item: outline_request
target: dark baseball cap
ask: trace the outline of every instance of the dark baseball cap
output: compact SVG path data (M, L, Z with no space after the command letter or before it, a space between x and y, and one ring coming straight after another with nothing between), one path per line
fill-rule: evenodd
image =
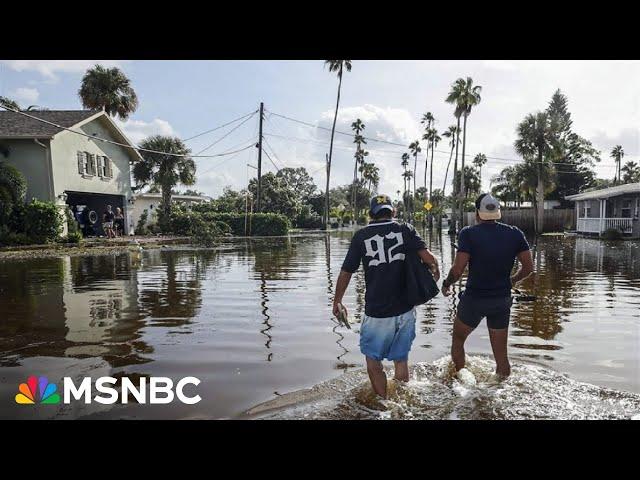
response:
M370 210L371 214L376 215L383 209L388 209L389 211L393 211L393 207L391 199L388 195L380 194L382 195L377 195L371 198L370 205Z

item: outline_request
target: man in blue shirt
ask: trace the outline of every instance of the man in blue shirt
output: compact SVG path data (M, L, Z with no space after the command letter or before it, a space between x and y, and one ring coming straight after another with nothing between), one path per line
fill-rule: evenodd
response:
M399 224L392 220L394 212L391 200L387 195L377 195L370 200L370 224L355 233L337 281L332 313L338 317L344 294L352 276L362 262L364 270L366 287L365 300L365 313L360 330L360 350L366 357L367 369L373 389L379 395L386 399L387 389L387 380L382 364L383 358L394 361L395 372L394 379L405 382L409 380L408 355L415 336L415 308L407 300L405 255L418 255L429 267L436 281L440 275L437 261L412 226Z
M475 203L476 209L476 225L463 228L459 233L458 248L452 267L442 286L442 293L446 296L451 295L451 285L461 277L468 263L469 269L465 291L461 293L453 329L451 355L457 371L465 367L465 357L464 344L467 337L478 325L482 319L486 316L490 340L496 364L496 374L506 378L510 373L510 366L507 353L508 328L512 301L511 290L515 284L529 276L533 271L533 262L528 243L522 231L517 228L495 221L501 218L500 204L495 198L486 193L479 196ZM512 277L511 274L516 257L522 265Z

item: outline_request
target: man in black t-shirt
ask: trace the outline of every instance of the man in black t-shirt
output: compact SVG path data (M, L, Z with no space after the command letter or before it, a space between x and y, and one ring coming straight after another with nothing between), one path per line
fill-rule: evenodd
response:
M486 317L490 340L496 364L496 374L506 378L510 373L510 366L507 353L508 328L512 301L511 290L516 283L528 277L533 271L533 262L528 243L522 231L516 227L497 222L501 218L500 203L488 193L479 196L476 201L476 225L463 228L459 233L457 253L450 271L442 286L442 293L446 296L451 295L451 287L462 275L468 263L469 269L465 290L461 293L453 329L451 355L457 372L465 367L464 343L469 334L476 328L482 319ZM516 257L522 266L512 277L511 274Z
M113 228L113 224L115 215L112 209L112 205L107 205L106 210L103 215L103 229L108 239L109 238L114 238L115 236Z
M412 226L399 224L392 220L394 210L390 198L384 194L371 198L370 213L371 223L354 234L337 282L333 308L334 315L339 316L342 300L352 274L363 264L366 285L365 302L365 312L360 331L360 350L366 357L367 369L374 391L385 399L387 394L387 380L382 364L383 358L394 361L396 381L409 381L408 356L415 333L415 308L407 301L405 255L418 255L429 266L436 282L440 275L437 261Z

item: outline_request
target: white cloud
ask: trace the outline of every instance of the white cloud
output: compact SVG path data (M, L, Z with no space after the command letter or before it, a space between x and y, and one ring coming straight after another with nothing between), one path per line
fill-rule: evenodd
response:
M156 118L150 122L146 122L142 120L133 120L129 119L124 122L116 118L115 120L118 126L132 142L137 144L149 136L154 135L160 135L175 136L176 132L168 121Z
M120 61L90 60L3 60L2 62L14 70L19 72L28 71L36 71L45 77L50 80L57 80L56 73L81 73L85 71L89 68L97 64L110 67L115 66L121 66L124 62Z
M38 101L39 95L39 91L35 88L21 87L9 93L9 96L17 101L23 107L27 107L34 104Z

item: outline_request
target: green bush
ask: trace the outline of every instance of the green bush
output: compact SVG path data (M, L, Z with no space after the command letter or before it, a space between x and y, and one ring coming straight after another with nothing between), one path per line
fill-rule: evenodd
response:
M0 162L0 224L6 225L11 217L14 208L23 203L27 187L25 178L15 167L4 162Z
M352 219L352 217L350 213L345 213L342 218L343 224L348 224Z
M149 233L147 225L148 218L149 214L148 209L144 209L140 216L140 217L136 226L135 231L136 235L146 235Z
M358 225L366 225L368 222L368 218L366 215L363 215L359 216L357 221Z
M63 243L69 243L80 244L83 239L82 234L78 231L74 232L70 232L63 240Z
M24 220L24 233L35 243L45 243L55 241L59 236L61 232L63 219L58 207L53 202L44 202L33 199L30 204L26 204Z
M298 228L302 228L315 229L323 227L323 221L321 216L312 210L310 206L305 206L295 220L295 226Z
M255 213L250 216L251 231L251 235L262 236L273 236L286 235L291 227L291 223L287 217L281 214L269 213ZM204 221L211 222L224 222L229 226L233 235L245 236L245 215L236 213L219 213L208 203L196 204L191 206L191 212L200 213Z
M614 228L610 228L606 230L602 233L602 238L606 240L621 240L623 237L623 233L618 229Z
M77 222L71 209L68 206L65 210L65 213L67 225L67 232L69 236L76 233L80 233L80 230ZM80 239L83 236L80 234Z
M0 246L6 246L27 245L32 243L30 238L24 233L12 231L5 226L0 226Z

